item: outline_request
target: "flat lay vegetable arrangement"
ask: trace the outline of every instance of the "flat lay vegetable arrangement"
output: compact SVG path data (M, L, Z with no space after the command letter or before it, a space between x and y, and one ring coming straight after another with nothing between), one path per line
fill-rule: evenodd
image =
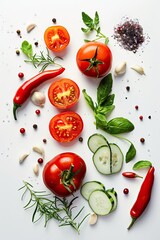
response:
M17 112L22 105L30 99L36 106L40 107L45 105L46 97L52 107L57 109L57 114L53 115L48 123L48 132L53 139L53 143L66 145L66 151L55 155L53 150L53 158L43 165L44 152L42 148L35 147L32 149L41 155L33 170L37 178L39 171L39 165L43 166L42 179L46 191L38 191L34 189L31 183L22 178L24 184L19 190L24 190L22 198L25 202L25 195L29 193L30 199L23 208L28 209L33 208L32 222L36 222L44 217L46 226L49 220L53 219L57 220L60 226L70 226L80 234L80 227L89 217L89 224L95 225L99 217L106 216L115 212L119 204L118 199L120 193L117 191L116 186L107 187L107 181L102 183L99 179L91 179L85 182L85 178L89 170L88 160L99 174L108 179L112 176L118 175L125 178L129 181L136 178L142 182L137 198L130 211L130 215L132 220L128 227L128 231L141 215L147 207L151 198L155 169L151 162L147 160L140 160L135 163L132 168L127 171L123 171L123 166L136 158L137 150L134 143L129 140L131 131L134 135L135 125L131 120L123 116L112 117L113 111L116 114L117 107L115 103L116 92L112 92L113 85L115 79L125 74L126 68L125 62L115 68L114 75L112 72L114 57L109 44L109 38L101 31L99 15L97 11L92 19L87 13L82 12L82 21L85 26L80 29L86 37L83 44L78 48L75 54L75 62L77 66L77 70L81 73L84 81L94 82L95 90L94 94L90 92L90 89L81 89L75 79L65 75L65 69L63 65L70 43L71 37L69 31L63 26L57 25L54 19L54 25L44 29L44 40L45 52L33 53L33 46L27 40L21 41L20 50L27 59L23 60L28 64L32 64L35 68L36 73L31 79L24 81L13 95L13 119L20 122L23 117L19 111L17 119ZM89 114L93 115L94 121L90 123L95 127L95 131L84 140L81 136L82 132L87 130L87 126L85 126L85 119L75 110L77 105L81 103L80 96L84 98ZM82 154L80 157L76 152L71 151L69 143L74 144L76 140L88 146L88 151L91 155L91 159L86 159L82 144ZM75 201L77 198L76 193L84 200L84 205L88 201L88 206L92 213L84 214L84 206L76 212ZM125 39L120 39L121 33L126 28L132 24L132 31L135 26L134 22L130 21L116 29L116 37L121 42ZM124 50L134 51L135 54L144 41L144 37L137 45L132 41L133 47L129 46L131 39L127 46L125 44ZM47 80L49 84L48 91L45 97L39 90L39 86L45 83ZM142 76L145 71L139 65L132 68ZM116 143L117 138L122 145L125 141L128 150L124 153L120 145ZM137 171L142 168L146 170L146 176L141 176ZM25 153L20 159L20 165L29 156ZM90 33L95 34L95 39L86 39ZM25 136L25 129L21 128L19 132ZM123 192L128 195L129 189L125 188ZM41 111L37 109L35 114L40 115ZM23 79L24 75L19 73L19 78ZM63 58L58 56L59 53L63 53ZM140 138L141 143L144 143L145 139ZM143 116L140 116L140 120L143 121ZM38 129L35 123L33 128ZM42 139L45 144L47 139ZM138 24L137 28L142 31ZM59 76L63 73L63 77ZM138 109L137 105L134 109Z

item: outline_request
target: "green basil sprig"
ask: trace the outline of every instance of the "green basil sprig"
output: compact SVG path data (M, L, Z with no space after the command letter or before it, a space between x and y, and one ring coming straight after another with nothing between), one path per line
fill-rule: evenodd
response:
M134 126L132 122L127 119L122 117L118 117L114 118L109 121L107 121L107 115L113 111L115 107L114 102L115 95L111 93L112 89L113 81L111 73L110 73L102 79L97 89L97 102L94 103L92 99L87 93L85 89L82 90L85 99L87 103L90 107L94 113L94 115L96 122L96 126L97 130L99 128L110 134L114 135L114 136L122 139L127 141L131 144L130 145L129 149L126 154L126 161L127 163L132 160L135 156L136 154L136 150L133 144L129 140L118 135L116 134L120 134L130 132L134 130Z

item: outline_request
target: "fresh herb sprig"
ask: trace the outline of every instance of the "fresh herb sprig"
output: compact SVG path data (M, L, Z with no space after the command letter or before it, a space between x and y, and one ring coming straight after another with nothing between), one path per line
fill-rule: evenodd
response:
M27 192L29 195L29 199L27 203L24 207L25 210L32 208L34 208L33 214L32 217L32 222L35 223L41 219L43 216L45 220L45 222L44 226L46 227L49 220L54 219L58 221L59 222L59 226L70 226L79 233L80 233L80 227L89 214L85 215L85 216L78 224L77 219L81 214L84 208L84 207L81 208L76 215L73 216L73 210L77 206L73 206L74 201L79 197L75 197L70 201L65 198L60 198L56 196L52 196L51 194L48 194L44 191L35 191L33 190L33 186L29 183L24 181L24 186L23 186L18 190L24 190L22 197L22 201Z
M107 45L109 41L109 38L102 33L101 31L101 27L99 26L100 22L99 15L97 11L96 10L94 18L92 19L89 15L84 12L82 12L82 18L83 22L86 26L88 28L83 28L82 26L81 30L86 34L87 34L94 31L96 32L96 38L92 40L85 39L84 41L86 42L93 41L97 41L103 39L105 44Z
M44 71L49 65L56 65L60 67L61 67L61 65L57 63L56 62L57 59L61 59L62 61L62 58L57 56L53 58L50 56L48 48L46 48L47 52L45 57L44 54L41 50L40 55L36 54L33 53L33 48L31 44L27 41L26 40L22 42L21 49L24 54L29 58L29 60L25 60L25 62L29 62L32 63L35 68L39 68L37 67L42 66L40 70L40 72Z
M130 143L130 145L129 149L126 154L126 164L134 158L136 154L136 150L133 144L131 141L118 135L119 134L130 132L134 130L134 126L132 122L131 122L127 119L122 117L118 117L114 118L109 121L107 121L108 114L112 112L115 107L114 102L115 94L112 94L112 87L113 81L111 73L110 73L102 79L97 89L97 101L95 104L92 99L87 93L85 89L82 90L85 99L87 103L90 107L94 113L94 115L96 122L96 126L97 130L99 128L110 134L114 136L122 139L125 140Z

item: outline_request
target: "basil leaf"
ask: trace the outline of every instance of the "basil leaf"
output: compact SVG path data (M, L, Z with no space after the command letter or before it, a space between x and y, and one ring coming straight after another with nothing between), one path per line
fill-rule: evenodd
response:
M100 105L103 106L108 106L113 105L115 96L115 94L110 94L112 95L108 95L108 96L104 102L102 102L104 103Z
M22 42L21 47L22 52L28 57L31 58L33 56L33 52L32 45L28 43L29 42L25 40L25 41Z
M131 145L129 149L126 154L126 163L130 162L135 156L136 154L136 150L133 144L131 142Z
M82 92L87 103L91 108L94 112L95 108L95 107L92 99L87 93L85 89L83 89Z
M84 29L86 28L81 28L81 30L85 33L91 32L90 31L90 29L88 28Z
M137 170L143 168L151 167L152 165L153 164L149 161L147 160L142 160L140 161L139 161L133 165L133 170Z
M96 113L98 114L95 114L96 123L96 127L99 128L103 129L107 126L107 122L106 118L104 114Z
M100 106L97 108L97 112L105 115L112 111L114 111L112 110L116 107L113 105L109 105L111 106L106 106L102 107L104 106Z
M109 74L101 80L101 81L97 89L97 101L99 105L102 105L105 100L106 100L112 89L112 86L113 82L111 73Z
M90 28L92 29L94 25L93 19L84 12L82 12L82 19L85 25Z
M132 131L133 129L134 131L134 125L127 119L122 117L118 117L116 118L115 118L109 121L107 125L106 131L111 134L118 134Z
M95 13L94 22L94 23L96 27L99 23L99 16L97 10Z

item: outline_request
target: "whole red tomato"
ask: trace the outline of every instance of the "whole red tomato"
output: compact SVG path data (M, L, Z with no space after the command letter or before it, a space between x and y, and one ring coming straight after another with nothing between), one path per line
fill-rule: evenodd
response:
M87 76L92 77L99 77L97 78L104 76L110 71L112 64L112 55L111 51L108 46L100 42L89 42L85 44L78 50L76 57L76 59L77 65L80 71Z
M74 153L70 152L66 152L60 154L56 156L45 165L43 172L43 179L45 186L56 195L62 197L67 197L80 188L81 184L86 172L86 165L84 161L81 157Z

